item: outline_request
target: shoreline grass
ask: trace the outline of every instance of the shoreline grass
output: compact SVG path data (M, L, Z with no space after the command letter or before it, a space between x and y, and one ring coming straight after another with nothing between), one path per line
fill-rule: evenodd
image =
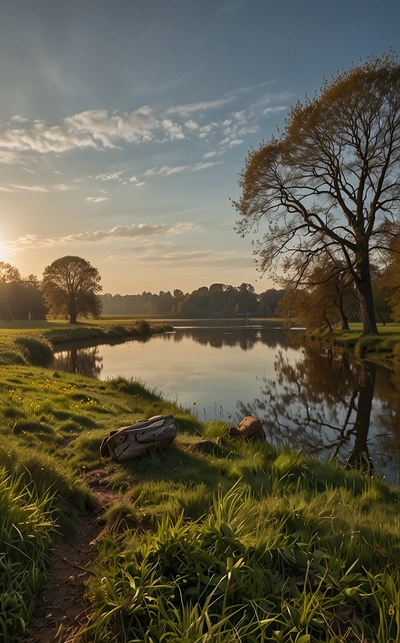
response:
M350 330L343 330L336 328L332 332L326 331L305 331L300 340L334 349L347 351L355 354L357 358L384 362L400 360L400 324L396 323L382 324L378 324L379 333L376 335L363 335L361 323L350 323Z
M383 643L400 639L400 488L388 485L380 475L345 469L335 459L325 463L288 448L278 450L270 445L229 440L225 423L216 421L203 424L187 410L165 400L136 381L119 378L103 381L22 364L0 366L0 576L3 581L0 594L0 635L5 643L16 643L27 633L36 595L46 578L48 558L56 532L70 539L80 514L91 510L91 494L85 475L100 467L108 472L117 496L104 515L106 524L91 571L91 581L87 589L89 620L75 642L121 641L151 643L162 640L201 643L212 640L218 643L291 643L346 642ZM173 413L179 436L167 451L151 453L136 461L119 464L100 458L100 441L112 430L152 415ZM190 445L202 438L220 439L218 450L209 454L194 452ZM12 337L26 336L26 327ZM51 329L59 336L61 323Z
M366 643L383 643L400 638L400 541L399 488L389 487L379 475L370 476L360 471L343 469L336 460L324 463L288 448L279 451L269 445L229 440L224 422L201 423L186 410L166 401L137 382L120 379L103 381L26 366L0 366L0 477L9 501L0 502L0 524L7 526L1 533L2 571L13 574L13 585L3 590L3 641L14 643L28 630L34 597L46 575L45 556L51 546L54 530L69 536L79 514L90 508L90 492L84 476L93 469L106 468L118 495L105 515L106 525L93 566L87 595L91 606L89 622L76 641L142 641L177 640L192 643L206 641L301 643L362 640ZM120 465L100 458L100 440L113 429L159 413L176 415L178 438L168 450ZM197 439L220 437L219 451L211 454L195 453L189 448ZM70 442L67 450L61 448L66 439ZM29 557L23 551L29 542Z
M143 319L130 319L126 318L116 325L115 319L86 320L72 325L63 320L36 322L0 322L0 365L14 364L19 365L23 364L39 366L50 366L52 359L51 353L54 347L75 342L95 342L99 344L115 340L132 339L144 337L166 332L172 329L170 325L160 322L148 322Z

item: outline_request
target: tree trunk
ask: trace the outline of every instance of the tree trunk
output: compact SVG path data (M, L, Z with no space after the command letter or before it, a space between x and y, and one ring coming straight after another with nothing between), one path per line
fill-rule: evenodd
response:
M357 287L359 299L361 317L363 328L363 335L374 334L378 334L372 291L370 279L367 281L357 283Z
M372 288L369 261L369 251L367 247L357 254L357 276L355 283L358 293L361 317L364 335L374 334L378 334Z
M373 464L369 456L367 439L368 435L376 375L376 364L373 362L369 363L363 362L361 366L361 370L359 378L359 391L356 420L354 425L355 431L355 443L352 451L347 461L347 467L367 467L373 470Z

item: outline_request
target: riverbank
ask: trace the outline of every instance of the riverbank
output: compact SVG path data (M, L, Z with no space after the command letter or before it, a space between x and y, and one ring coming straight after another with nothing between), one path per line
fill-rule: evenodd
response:
M218 421L203 423L181 407L166 401L137 382L120 378L102 381L26 365L0 366L0 552L0 631L5 643L57 640L61 643L176 640L199 643L208 639L220 643L257 643L262 640L277 643L304 643L358 641L381 643L400 639L400 543L399 488L388 486L383 478L367 470L346 469L334 460L324 463L289 449L278 450L265 443L246 443L228 438L228 425ZM100 442L111 430L157 414L174 414L179 435L167 451L149 453L136 461L119 464L100 457ZM209 452L194 450L193 444L203 439L219 443ZM52 330L62 335L58 325L34 331ZM25 328L11 330L26 333Z
M98 320L80 321L77 325L72 325L63 320L35 322L0 322L0 365L14 364L18 365L27 364L38 366L48 366L52 363L54 347L74 342L94 342L102 343L115 340L131 339L150 336L171 330L172 326L161 321L148 322L142 319L133 320L128 318L119 320L102 318Z
M319 332L305 332L304 336L307 342L353 353L360 359L365 359L379 361L400 361L400 324L391 323L386 325L378 324L379 335L362 335L362 323L352 323L349 330L343 330L336 328L331 332L327 331Z
M0 510L2 565L0 624L4 642L49 640L89 642L134 640L146 642L162 640L234 642L253 643L260 641L308 643L357 640L380 643L400 638L400 544L399 489L387 485L379 476L340 467L337 462L323 463L288 449L279 451L266 444L229 440L226 424L216 421L204 424L187 412L134 382L121 379L102 381L25 366L0 368L1 403L0 408ZM99 445L111 430L151 415L172 413L176 419L178 437L168 450L120 465L100 457ZM196 451L192 445L200 439L219 441L211 452Z

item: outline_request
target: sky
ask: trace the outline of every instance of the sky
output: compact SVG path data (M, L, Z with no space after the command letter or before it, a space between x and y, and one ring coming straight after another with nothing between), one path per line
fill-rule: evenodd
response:
M188 292L205 285L251 283L259 293L275 285L258 271L252 253L251 237L241 238L234 229L239 215L230 203L241 195L237 182L248 152L281 130L291 105L318 91L325 79L371 55L379 56L391 49L400 54L400 2L394 0L156 0L0 0L0 260L17 267L23 277L33 274L41 278L44 268L57 258L67 255L82 256L100 271L104 293L119 294L181 290Z

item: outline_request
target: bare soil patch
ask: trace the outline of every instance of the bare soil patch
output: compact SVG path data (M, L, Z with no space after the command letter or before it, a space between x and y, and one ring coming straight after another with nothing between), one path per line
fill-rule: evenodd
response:
M96 553L96 539L100 536L104 526L104 512L115 499L116 495L112 488L108 474L103 468L88 472L85 477L94 495L94 509L81 516L79 522L74 540L69 541L61 537L56 539L47 581L38 595L34 612L29 627L29 635L24 639L24 643L71 643L87 617L88 606L84 596L89 576L88 568Z

